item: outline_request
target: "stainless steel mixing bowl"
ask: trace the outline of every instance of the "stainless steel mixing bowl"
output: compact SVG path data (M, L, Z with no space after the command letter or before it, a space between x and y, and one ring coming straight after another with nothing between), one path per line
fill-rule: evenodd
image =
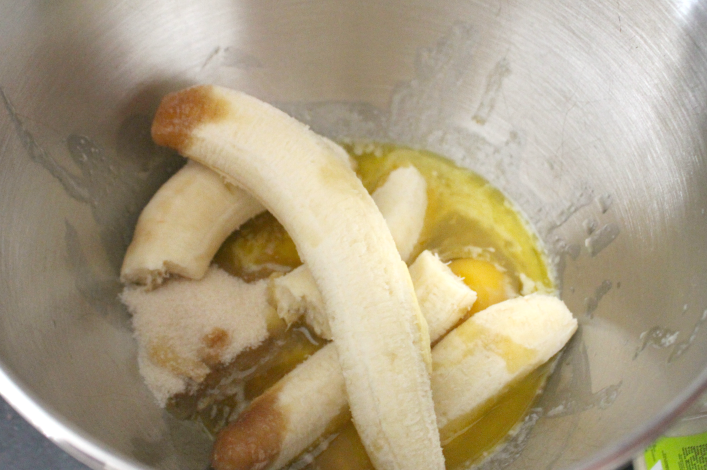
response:
M639 445L655 435L704 388L707 378L707 214L707 2L695 0L621 0L565 2L547 0L343 1L271 0L127 1L35 0L0 4L0 392L14 407L64 449L95 468L203 469L210 443L195 426L174 420L157 407L139 377L129 317L117 301L119 264L139 210L162 181L181 164L179 158L152 145L149 136L150 117L163 93L195 83L214 83L242 89L283 108L328 136L384 140L431 149L483 174L518 203L538 230L558 270L564 299L582 324L543 397L513 441L484 468L535 469L607 469L629 458Z

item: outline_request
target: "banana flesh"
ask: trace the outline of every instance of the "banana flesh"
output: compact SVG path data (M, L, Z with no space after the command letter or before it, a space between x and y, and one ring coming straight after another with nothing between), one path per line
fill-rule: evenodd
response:
M448 442L468 428L485 408L511 384L521 379L555 355L569 340L577 329L577 322L562 301L549 295L532 294L501 302L475 314L436 345L433 352L433 370L432 379L435 408L443 443Z
M388 176L385 182L373 192L372 197L385 220L403 261L408 262L422 230L424 223L427 206L427 184L425 179L419 171L413 166L396 168Z
M476 293L466 287L463 281L457 276L434 254L425 249L410 267L409 271L420 307L427 321L431 339L441 336L441 331L433 331L433 326L445 332L460 320L459 311L452 308L447 308L446 303L464 305L470 300L463 296L468 292L473 293L472 305L476 299ZM271 288L279 316L289 324L293 323L303 314L308 325L322 338L331 339L331 333L324 307L323 301L309 272L304 265L286 275L272 280ZM430 318L430 316L446 315L446 318Z
M324 301L307 266L303 264L283 276L272 278L270 282L273 303L277 310L278 316L290 326L304 316L307 324L313 329L316 334L325 339L331 339L331 332L325 310Z
M258 468L279 469L303 452L329 431L333 431L338 424L349 418L345 384L334 345L329 344L313 355L253 402L236 421L220 434L216 442L213 455L213 465L216 470L241 470ZM440 338L467 313L476 299L476 294L435 255L425 250L410 267L410 272L421 309L428 323L431 338L433 342ZM263 422L279 423L263 435L258 434L258 442L253 442L252 437Z
M476 314L450 333L433 348L434 371L433 376L433 394L441 435L445 437L445 443L469 427L492 402L515 382L520 380L560 351L576 330L577 322L561 301L551 296L535 294L526 297L508 300ZM220 434L215 444L212 462L215 470L242 470L260 468L275 470L284 466L314 444L347 418L346 398L343 378L336 365L335 349L329 345L312 356L251 404L244 419L240 417ZM261 446L247 446L243 436L252 435L259 422L248 419L254 409L278 424L269 435L269 440L265 446L272 452L263 452ZM428 316L431 331L442 331L445 315ZM480 328L486 334L479 337Z
M200 279L204 276L215 253L226 238L245 221L265 210L259 202L238 187L225 182L218 174L195 162L189 162L160 188L143 210L137 222L132 241L127 250L121 270L121 281L126 284L137 284L153 288L159 285L171 274L193 279Z
M204 276L216 252L227 237L249 219L264 211L265 207L249 194L238 187L224 181L223 177L195 161L189 161L158 190L143 210L138 220L131 243L127 250L121 270L121 281L125 284L143 285L150 289L157 287L171 275L197 280ZM353 168L355 163L341 147L321 136L322 144L330 148L335 156Z
M420 313L409 274L379 211L354 172L337 158L334 151L304 125L271 106L242 93L212 86L200 86L167 95L158 109L152 128L153 139L159 144L168 146L218 172L253 195L284 225L309 268L324 299L354 421L372 462L377 469L416 470L420 468L443 470L444 464L435 417L428 372L430 354L427 327Z
M432 344L455 326L464 317L474 304L477 299L477 294L466 285L462 279L455 275L447 265L441 261L437 255L425 250L417 258L409 269L410 274L421 309L427 321Z
M396 169L391 172L383 185L373 192L372 197L384 218L403 260L407 261L419 238L424 222L427 205L427 185L425 179L417 169L411 166ZM272 280L273 299L280 317L291 325L303 315L309 326L322 338L332 339L323 299L306 265L302 265L289 273Z

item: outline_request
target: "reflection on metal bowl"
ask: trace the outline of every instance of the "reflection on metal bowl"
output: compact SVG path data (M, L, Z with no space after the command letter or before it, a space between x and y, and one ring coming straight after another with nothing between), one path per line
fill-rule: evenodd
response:
M149 129L152 114L164 93L196 83L213 83L241 89L282 108L331 138L366 138L430 149L482 174L517 202L537 229L558 269L563 298L582 325L523 431L483 468L534 469L599 469L616 467L655 435L696 397L707 381L707 332L703 327L707 305L707 144L705 137L707 109L707 9L703 3L688 0L602 1L568 4L547 1L327 2L221 0L165 2L135 1L2 2L0 12L0 392L27 419L66 450L93 468L201 469L208 460L209 442L194 426L171 418L155 405L138 374L129 318L117 300L118 268L140 209L159 185L181 165L181 159L151 143Z

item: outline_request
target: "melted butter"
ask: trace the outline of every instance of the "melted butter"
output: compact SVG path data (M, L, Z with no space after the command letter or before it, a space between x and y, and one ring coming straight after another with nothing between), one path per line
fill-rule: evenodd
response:
M481 460L512 434L523 418L527 415L545 383L551 369L546 365L534 371L525 378L512 386L494 402L487 404L487 408L469 428L443 447L446 465L449 470L458 469L465 469Z
M224 270L249 282L265 278L276 272L287 272L301 264L295 244L282 226L270 213L263 213L246 222L243 226L226 240L215 256L214 261Z
M456 329L452 334L457 336L454 346L458 349L458 353L446 361L433 363L433 370L444 374L446 369L452 368L461 361L466 361L474 357L486 358L490 351L502 360L509 375L517 374L521 368L526 367L537 357L537 351L525 347L513 341L507 336L493 332L485 327L476 324L473 319ZM465 434L470 427L476 427L477 431L485 429L474 425L478 420L483 419L490 406L498 402L499 397L495 396L477 408L473 413L461 416L447 423L440 431L440 437L443 444L452 442L460 436ZM517 386L507 389L506 400L516 400L515 393L523 394L523 390ZM511 426L521 418L521 416L512 416L514 421L505 423L506 426ZM523 384L525 380L521 379L518 384Z
M220 430L248 404L323 346L325 342L315 336L303 325L297 324L286 330L284 323L271 337L258 347L240 354L232 363L218 367L208 375L195 392L175 396L169 401L167 408L169 412L181 419L196 420L213 436Z
M399 167L414 165L426 179L428 186L428 207L422 234L411 259L426 249L437 252L444 261L453 261L452 267L479 296L474 312L515 295L520 291L521 274L534 282L539 289L550 291L554 288L538 240L510 202L484 179L434 154L387 145L365 145L366 152L355 154L353 145L346 148L358 163L357 173L370 193L383 183L389 172ZM242 354L233 363L221 367L210 374L196 393L175 397L169 405L170 410L180 417L197 420L214 435L248 403L325 344L304 325L288 330L284 328L260 347ZM545 381L547 368L542 368L519 382L487 406L464 427L471 426L443 447L449 470L466 468L493 450L524 417ZM225 242L215 259L221 268L250 282L288 271L301 264L294 244L282 226L270 214L263 214L248 222ZM351 421L323 440L330 444L306 456L309 469L373 469ZM528 351L522 351L502 339L495 346L510 372L526 359ZM482 331L470 332L482 336Z
M490 261L506 269L518 287L520 273L535 281L541 289L550 291L554 289L539 240L513 205L501 192L475 173L457 166L452 162L429 152L413 150L384 144L367 147L367 152L354 156L358 163L358 172L367 190L372 191L382 184L390 171L403 166L413 165L426 179L428 186L428 205L424 227L412 259L423 250L428 249L436 252L445 260L470 257ZM353 151L353 145L347 149Z

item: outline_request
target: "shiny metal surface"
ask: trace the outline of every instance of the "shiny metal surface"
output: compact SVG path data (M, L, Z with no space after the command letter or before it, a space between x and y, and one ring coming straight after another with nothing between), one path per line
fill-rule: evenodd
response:
M223 0L48 2L0 2L0 393L45 434L93 468L204 469L210 444L197 428L171 419L154 404L138 375L128 316L116 300L118 267L140 207L181 160L151 145L148 132L151 115L163 93L194 83L214 83L238 88L274 103L332 137L385 139L434 150L482 173L509 194L527 214L552 253L562 284L562 295L582 324L540 403L511 444L484 468L535 469L608 469L623 462L691 401L707 381L707 214L707 2L694 0L638 0L567 2L513 0L428 2Z

